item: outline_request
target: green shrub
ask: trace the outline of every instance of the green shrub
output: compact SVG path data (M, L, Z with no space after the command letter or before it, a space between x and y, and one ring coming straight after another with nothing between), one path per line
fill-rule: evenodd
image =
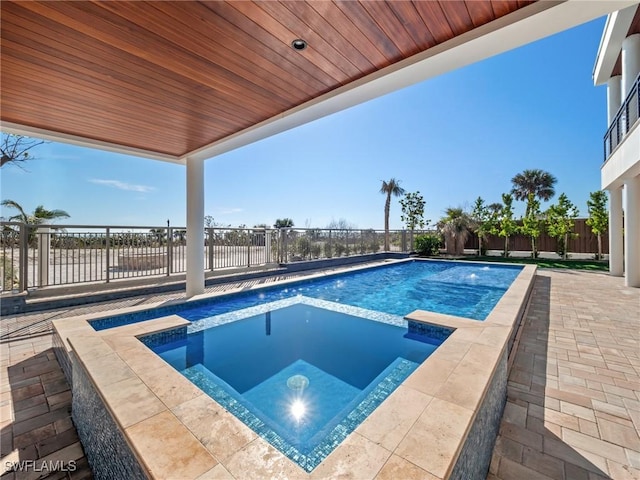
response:
M320 243L312 243L310 249L310 253L312 257L312 258L316 259L320 257L321 256L322 248Z
M440 236L435 234L424 234L416 236L414 243L415 243L415 251L420 255L425 255L430 256L439 254L439 249L442 245L442 240Z
M324 254L325 258L332 258L333 254L332 244L331 241L328 241L324 243Z
M0 255L0 268L2 272L2 285L4 289L10 290L18 286L18 280L16 274L14 266L10 258L8 258L4 255Z
M306 237L299 237L296 241L296 248L297 252L303 259L307 259L310 255L311 247L311 241Z

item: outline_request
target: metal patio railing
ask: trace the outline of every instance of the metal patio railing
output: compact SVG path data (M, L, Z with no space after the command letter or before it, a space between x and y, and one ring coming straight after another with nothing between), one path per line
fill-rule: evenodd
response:
M613 120L604 137L604 159L607 160L611 154L623 140L626 135L638 120L640 112L640 73L634 83L631 89Z
M1 291L23 291L28 289L96 282L107 283L131 278L168 276L186 272L186 247L187 229L180 227L50 225L28 225L16 222L1 222L0 251ZM205 228L204 251L205 269L209 271L250 268L308 260L341 257L381 252L384 245L384 231L369 229L313 229L219 228ZM390 230L390 251L409 252L413 243L410 231Z

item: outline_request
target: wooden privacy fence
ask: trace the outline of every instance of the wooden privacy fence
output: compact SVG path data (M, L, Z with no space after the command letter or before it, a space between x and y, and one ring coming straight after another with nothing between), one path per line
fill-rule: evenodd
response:
M591 253L595 254L598 250L597 237L591 232L591 228L586 223L586 219L576 219L575 224L574 231L578 236L569 240L568 253ZM531 243L530 238L522 235L513 235L509 241L509 251L531 251ZM557 239L549 236L547 233L542 233L537 240L537 247L538 251L551 252L556 252ZM503 250L504 246L504 238L491 235L488 238L487 250ZM472 234L467 241L465 245L465 249L478 249L478 239L476 235ZM606 254L609 252L608 231L602 235L602 253Z

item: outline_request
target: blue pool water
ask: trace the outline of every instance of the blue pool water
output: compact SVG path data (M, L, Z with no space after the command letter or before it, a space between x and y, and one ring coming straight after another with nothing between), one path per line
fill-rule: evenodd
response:
M432 335L433 330L425 331L406 326L402 327L301 303L297 303L189 334L185 338L154 346L153 350L165 360L261 436L307 471L311 471L441 344L446 335Z
M411 261L393 265L372 268L356 272L328 276L324 278L298 282L284 286L269 287L264 289L181 305L167 307L98 320L90 322L96 330L104 329L175 313L190 321L199 320L220 314L299 295L397 315L404 316L417 309L458 316L478 320L484 320L520 272L522 266L493 265L459 262L435 261Z

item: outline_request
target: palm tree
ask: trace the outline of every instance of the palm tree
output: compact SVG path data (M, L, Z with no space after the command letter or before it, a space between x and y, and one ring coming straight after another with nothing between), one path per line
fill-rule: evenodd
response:
M540 200L547 201L555 195L555 191L554 186L557 180L551 173L536 168L531 170L525 170L512 178L513 187L511 192L516 200L526 201L532 195ZM529 209L529 202L527 205L527 214Z
M470 216L461 208L448 207L445 212L445 216L440 221L438 225L445 238L445 246L448 254L457 255L462 255L464 252L464 247L469 236L474 223Z
M66 211L57 209L53 210L47 210L41 205L37 206L32 214L27 214L20 204L12 200L2 200L0 204L4 207L12 208L18 210L19 213L8 218L9 222L18 221L28 225L41 225L59 218L69 218L70 216ZM28 240L29 245L33 245L36 240L36 228L28 228Z
M400 187L400 181L392 178L388 181L382 181L380 192L381 193L386 195L385 208L384 212L385 214L384 226L385 230L385 238L384 247L385 251L389 251L389 216L390 212L391 196L402 196L406 191Z
M274 228L278 229L285 228L290 228L294 226L294 221L290 218L284 218L280 219L277 219L274 224Z
M12 200L3 200L0 204L4 207L12 208L18 210L19 214L9 217L9 221L19 221L26 224L35 225L40 225L49 221L61 218L69 218L70 216L66 211L58 209L50 210L45 209L42 205L37 206L32 214L27 214L20 204Z

